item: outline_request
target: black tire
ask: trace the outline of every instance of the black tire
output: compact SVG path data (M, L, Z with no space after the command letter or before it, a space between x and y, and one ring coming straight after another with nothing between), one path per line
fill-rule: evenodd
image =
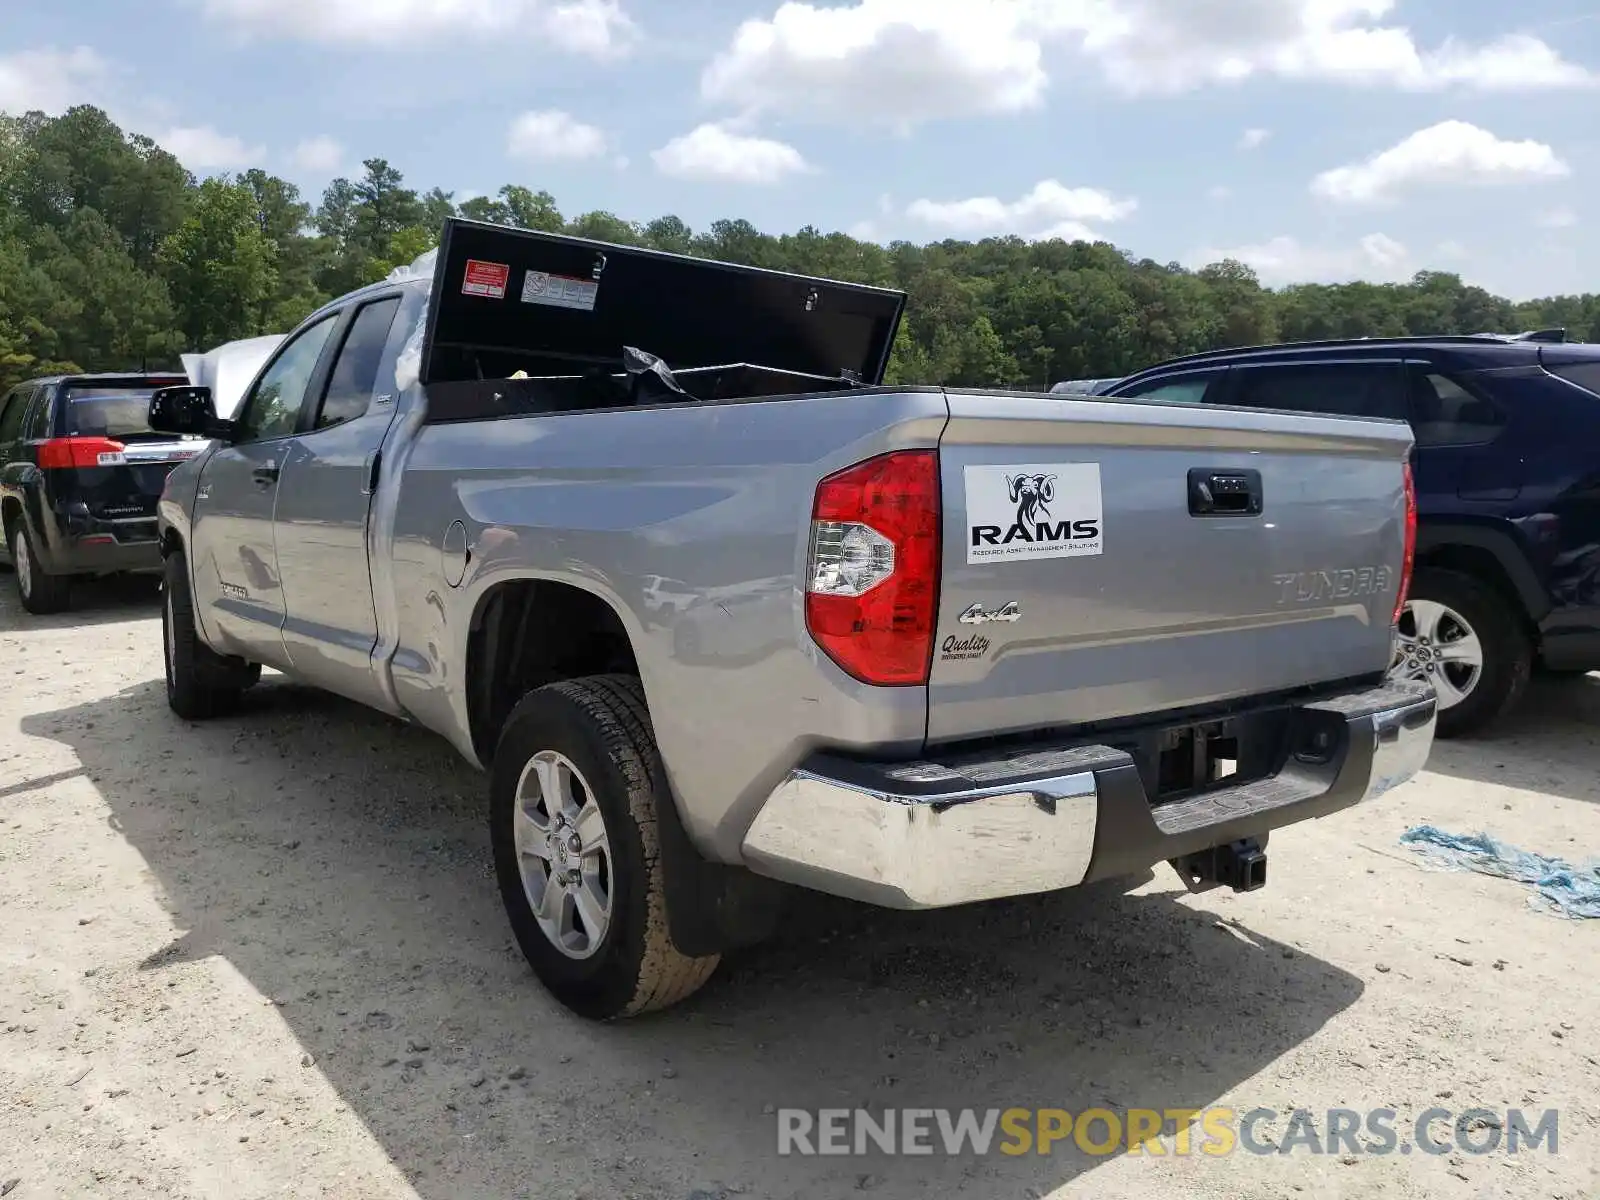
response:
M243 692L260 678L260 666L214 653L200 638L196 626L185 556L179 551L165 557L162 587L162 629L167 701L173 712L183 719L197 721L227 715L237 709Z
M33 615L48 615L64 611L69 607L71 598L71 580L69 576L49 574L41 565L36 548L25 522L18 516L13 518L7 530L7 541L14 565L19 599L24 609Z
M1499 591L1469 575L1439 568L1420 567L1415 571L1408 599L1432 601L1454 611L1477 636L1483 650L1483 663L1479 675L1462 701L1447 707L1440 703L1435 736L1447 739L1467 736L1480 732L1513 709L1523 695L1531 677L1533 661L1532 641L1522 615Z
M629 676L606 674L550 684L527 694L510 713L497 745L491 775L491 842L503 902L518 944L541 983L566 1007L589 1019L608 1020L665 1008L686 999L710 979L721 956L692 958L678 952L669 935L656 815L658 805L672 803L639 681ZM535 756L545 752L560 754L577 769L601 815L609 847L610 922L585 958L575 958L557 947L541 928L522 876L515 832L519 782Z

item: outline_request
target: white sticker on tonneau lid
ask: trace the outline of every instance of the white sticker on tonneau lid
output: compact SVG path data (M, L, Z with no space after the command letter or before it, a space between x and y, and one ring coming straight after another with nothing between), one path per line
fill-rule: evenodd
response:
M587 311L593 310L596 304L599 282L593 279L584 279L540 271L528 270L525 276L522 291L522 302Z
M1098 463L1060 463L1043 465L973 466L964 467L966 560L968 564L1034 559L1100 555L1103 551L1103 513L1100 470Z

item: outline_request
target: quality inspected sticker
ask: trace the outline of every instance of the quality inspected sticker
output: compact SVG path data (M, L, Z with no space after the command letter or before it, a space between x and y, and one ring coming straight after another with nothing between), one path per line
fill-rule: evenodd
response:
M599 281L531 270L525 274L521 299L526 303L586 311L591 311L595 308L599 286Z
M503 300L506 294L510 268L505 264L469 259L466 264L462 290L463 294Z
M964 468L967 563L1100 555L1103 551L1103 508L1099 463L1060 463L1056 464L1005 466L968 466Z

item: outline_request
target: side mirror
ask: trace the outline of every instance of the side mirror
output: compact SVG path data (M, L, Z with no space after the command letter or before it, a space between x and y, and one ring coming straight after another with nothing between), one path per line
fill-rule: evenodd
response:
M210 387L183 385L159 389L153 393L150 401L147 421L152 431L172 434L211 437L226 437L231 430L231 422L218 421Z

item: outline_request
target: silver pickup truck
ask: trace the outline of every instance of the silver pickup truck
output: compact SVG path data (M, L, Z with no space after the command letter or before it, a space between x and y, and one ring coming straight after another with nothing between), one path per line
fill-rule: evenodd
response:
M309 316L264 363L233 419L219 420L205 387L167 388L151 400L151 427L215 440L169 476L158 510L165 557L164 645L169 706L190 721L232 712L265 666L437 732L487 775L493 855L510 924L538 978L573 1011L604 1019L669 1006L702 986L724 952L767 936L789 885L898 908L932 908L1071 887L1171 863L1190 888L1262 886L1268 831L1376 797L1418 772L1432 744L1435 699L1425 685L1386 683L1396 613L1407 586L1414 522L1404 423L1172 404L1059 400L1045 395L880 386L905 299L900 293L453 220L433 256Z

